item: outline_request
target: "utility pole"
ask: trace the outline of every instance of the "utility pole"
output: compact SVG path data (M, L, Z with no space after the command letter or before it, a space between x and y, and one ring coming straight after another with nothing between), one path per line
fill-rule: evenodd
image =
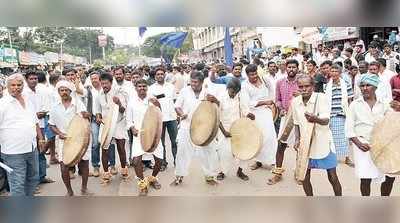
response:
M8 30L9 46L11 49L12 47L12 41L11 36L11 32Z
M92 64L92 54L90 42L89 44L89 64Z

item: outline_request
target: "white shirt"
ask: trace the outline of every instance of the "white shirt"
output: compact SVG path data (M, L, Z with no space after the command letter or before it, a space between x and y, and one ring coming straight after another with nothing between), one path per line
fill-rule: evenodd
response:
M331 61L333 60L333 59L332 55L328 55L328 56L323 55L319 58L321 59L317 62L316 60L317 65L319 66L325 61L329 61L327 60Z
M181 121L180 128L185 129L190 129L190 124L192 117L193 113L196 109L199 104L200 104L201 100L205 99L206 93L205 89L203 87L197 99L194 92L191 87L192 86L187 86L182 89L175 103L175 108L181 108L184 114L187 114L188 116L187 118Z
M130 129L133 125L137 130L141 130L142 123L146 112L150 102L149 103L149 98L147 95L143 100L139 98L139 97L132 100L128 103L126 114L127 128Z
M365 57L365 61L369 63L374 62L372 61L376 61L376 60L370 53L367 53Z
M5 154L20 154L32 152L34 147L36 147L36 138L37 134L36 129L36 125L38 121L33 103L25 96L23 96L25 104L25 108L23 108L19 102L13 97L8 95L0 99L0 136L1 152Z
M52 95L52 91L49 87L44 84L38 83L36 87L36 91L38 99L38 111L42 112L43 111L50 111L51 107ZM40 128L44 128L45 126L44 118L40 119L39 120L39 126Z
M222 94L220 102L220 120L225 129L225 130L229 131L230 128L233 122L241 117L245 117L249 112L248 103L245 98L240 96L240 92L233 98L230 97L227 90Z
M385 69L379 76L389 82L390 85L390 81L393 76L396 76L396 73L388 69Z
M116 92L120 91L125 92L127 98L127 102L132 99L137 97L137 93L135 87L132 82L129 82L124 80L122 84L121 85L117 83L118 82L114 79L112 86L113 90Z
M325 94L321 93L316 93L314 92L309 100L306 105L303 102L302 96L298 96L292 100L293 115L293 119L294 125L299 126L300 130L300 134L302 138L306 137L311 135L310 128L314 123L309 123L305 117L305 112L313 113L321 119L330 119L330 110L328 104L328 100ZM315 159L320 159L325 158L329 154L332 149L334 151L332 134L330 130L329 125L323 125L315 124L315 134L311 143L310 148L310 158ZM314 113L314 106L316 106Z
M369 142L371 136L371 132L374 126L379 120L383 118L386 113L391 110L389 103L386 103L378 99L375 104L371 109L367 102L364 101L363 97L361 97L351 103L349 107L349 111L346 117L345 129L346 137L349 138L356 137L360 137Z
M95 103L95 109L92 114L101 114L103 119L108 115L110 109L113 102L113 96L117 96L121 102L122 106L126 108L127 102L126 98L123 92L118 92L112 89L106 95L103 90L100 93L96 99L94 103ZM118 120L123 121L121 120L125 120L125 114L121 113L119 113Z
M174 85L171 84L166 82L162 85L161 85L156 82L157 83L155 83L149 87L148 94L154 97L158 95L164 94L166 96L157 100L160 102L162 114L163 114L163 122L168 121L176 120L177 116L175 110L174 103L175 93L175 89Z
M245 81L242 86L242 90L241 91L243 96L248 100L249 106L251 110L262 109L263 109L263 106L256 107L257 103L260 101L267 100L271 100L275 101L275 96L274 98L275 93L273 91L274 89L268 79L264 79L268 82L266 82L269 86L268 88L262 80L261 79L262 84L258 87L257 87L249 82L250 81Z
M59 102L51 109L50 114L49 124L52 125L56 126L61 132L65 134L67 131L68 126L72 119L75 115L86 111L86 107L84 105L82 101L78 100L72 99L70 106L66 109L61 101Z

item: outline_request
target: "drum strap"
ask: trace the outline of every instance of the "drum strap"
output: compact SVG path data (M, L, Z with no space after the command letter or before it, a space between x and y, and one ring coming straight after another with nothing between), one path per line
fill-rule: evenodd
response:
M238 92L238 96L239 110L239 118L242 118L241 108L241 104L240 95Z
M87 96L87 110L91 115L93 111L92 112L93 108L93 96L91 91L90 86L87 86L88 95Z

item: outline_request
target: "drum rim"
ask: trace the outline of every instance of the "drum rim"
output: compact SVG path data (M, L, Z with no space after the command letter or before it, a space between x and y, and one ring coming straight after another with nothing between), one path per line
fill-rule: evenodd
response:
M79 120L82 124L83 122L83 128L84 126L87 133L84 139L85 140L78 154L76 154L72 161L67 163L63 160L63 163L67 166L73 166L77 164L82 158L88 149L88 148L90 141L90 124L88 120L84 118L83 118L77 114L75 114L68 127L69 130L72 120L77 119L81 119ZM64 152L65 154L65 151L63 147L63 158L65 157ZM65 147L65 140L63 146L64 147Z
M245 159L241 157L238 157L237 154L234 154L233 150L234 151L232 144L231 143L232 149L232 155L233 153L237 159L238 158L240 160L247 161L245 160L250 160L257 156L261 151L263 144L263 136L262 132L256 124L255 121L252 120L246 117L242 117L242 118L237 119L233 122L229 131L232 132L232 127L233 127L235 123L245 121L252 124L250 125L253 125L254 129L257 129L258 131L259 137L260 135L259 142L259 147L255 153L249 158L245 158Z
M195 113L201 104L207 104L211 105L212 108L215 115L215 121L214 126L208 138L201 143L195 143L193 140L192 136L192 132L194 128L192 128L193 122L193 115L190 124L190 138L192 143L197 146L203 147L209 145L211 142L216 136L218 132L219 120L219 110L217 105L216 104L209 101L201 101L199 105L197 107L193 114Z

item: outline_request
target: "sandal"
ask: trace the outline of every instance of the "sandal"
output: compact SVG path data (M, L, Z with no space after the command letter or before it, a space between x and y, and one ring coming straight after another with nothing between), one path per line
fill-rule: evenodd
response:
M218 185L218 183L214 178L213 176L207 176L206 179L206 183L212 186L214 186Z
M238 177L243 180L246 181L250 180L249 179L249 177L241 171L238 171L237 173L237 177Z
M147 179L150 185L151 186L155 189L157 190L161 189L161 185L158 181L156 177L152 176L148 176Z
M222 172L220 172L217 176L217 180L221 180L220 181L224 180L225 176L226 175Z
M111 181L112 176L110 172L104 172L102 176L102 180L101 178L102 182L100 183L105 184L110 183Z
M250 168L251 170L255 170L261 168L262 167L262 163L257 161L251 165Z
M183 180L183 176L175 176L177 177L173 180L174 181L170 183L170 186L177 186L181 184L182 184Z
M271 171L273 175L272 178L268 179L267 184L269 185L273 185L281 181L282 179L283 172L286 171L281 167L274 167L272 171Z
M282 179L282 174L273 174L272 178L268 179L267 184L269 185L273 185L281 181Z
M148 193L148 188L149 184L146 178L142 180L139 180L138 184L139 196L146 196Z

